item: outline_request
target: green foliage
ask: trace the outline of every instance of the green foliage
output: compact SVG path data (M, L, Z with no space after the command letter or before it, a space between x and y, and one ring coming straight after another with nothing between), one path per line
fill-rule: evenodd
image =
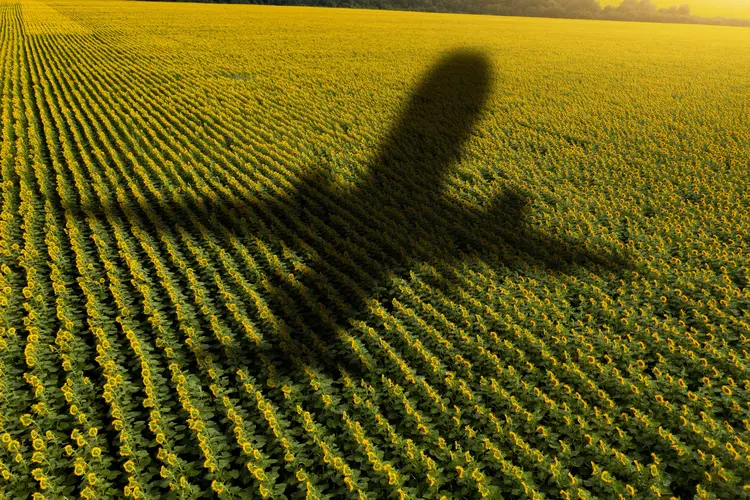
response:
M750 42L739 29L678 26L606 23L319 9L25 0L0 4L1 157L0 210L0 496L11 498L364 498L744 498L749 492L750 429L747 345L750 341L749 76Z

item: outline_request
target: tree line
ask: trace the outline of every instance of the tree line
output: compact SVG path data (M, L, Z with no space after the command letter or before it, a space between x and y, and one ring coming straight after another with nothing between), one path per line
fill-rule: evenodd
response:
M602 7L597 0L151 0L155 1L192 1L204 3L253 4L368 8L377 9L484 14L515 16L612 20L745 26L750 26L750 20L719 17L702 17L692 15L688 4L659 9L651 0L624 0L619 5Z

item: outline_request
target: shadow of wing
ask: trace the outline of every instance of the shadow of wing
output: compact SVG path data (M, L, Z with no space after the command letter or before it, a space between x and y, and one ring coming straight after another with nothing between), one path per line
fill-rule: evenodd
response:
M488 254L488 251L495 253L501 246L511 251L512 255L532 266L564 272L577 267L597 267L606 271L617 272L632 266L629 258L608 250L594 250L586 247L585 242L575 241L567 237L540 231L530 226L528 220L529 204L531 199L528 193L508 187L497 196L486 209L469 209L465 218L467 223L458 233L460 237L460 248L483 259L495 260L496 255Z

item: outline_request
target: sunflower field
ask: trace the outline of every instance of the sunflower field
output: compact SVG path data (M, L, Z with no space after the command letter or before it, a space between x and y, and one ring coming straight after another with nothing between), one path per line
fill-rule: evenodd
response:
M441 499L733 499L750 496L750 29L313 8L91 0L3 0L0 4L0 74L2 121L0 204L0 494L2 498Z

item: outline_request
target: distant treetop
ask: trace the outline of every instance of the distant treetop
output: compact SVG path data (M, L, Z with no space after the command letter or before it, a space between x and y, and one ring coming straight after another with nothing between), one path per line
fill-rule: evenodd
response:
M750 26L750 20L719 17L706 17L692 16L689 5L672 6L667 8L658 8L652 0L624 0L617 6L606 6L602 8L598 0L411 0L151 0L155 1L191 1L203 3L249 4L310 6L340 7L419 11L464 13L538 17L592 19L676 23Z

